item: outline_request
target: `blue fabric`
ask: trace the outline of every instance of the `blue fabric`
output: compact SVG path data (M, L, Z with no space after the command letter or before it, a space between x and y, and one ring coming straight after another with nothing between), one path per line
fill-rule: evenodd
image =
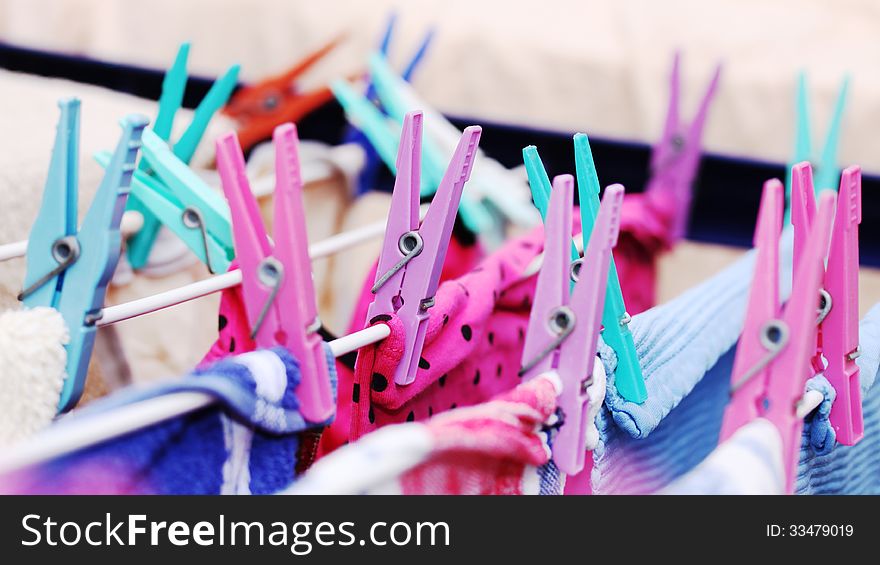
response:
M679 361L674 359L668 364L652 363L656 357L648 357L646 367L656 368L647 373L650 392L658 391L654 404L635 409L613 397L608 399L620 414L607 405L599 419L600 445L594 452L593 489L595 493L635 494L650 493L661 489L696 466L717 446L722 418L727 401L735 347L730 347L688 392L684 392L691 377L684 379L674 371ZM857 446L838 446L828 418L836 393L824 376L818 375L809 380L806 388L823 392L824 400L808 419L804 428L796 490L800 494L831 494L880 493L880 387L873 386L880 364L880 305L873 308L859 326L862 355L858 358L865 418L865 437ZM692 339L704 344L712 340L696 334ZM692 368L697 366L682 359L683 365ZM634 334L638 324L634 319Z
M117 492L137 494L218 494L226 492L261 494L273 493L287 486L294 480L300 432L310 428L319 428L328 423L310 424L302 418L295 392L301 378L298 362L282 347L224 359L205 369L197 370L183 379L143 389L127 389L92 405L70 419L98 417L104 412L175 392L190 391L206 392L216 397L217 403L205 409L169 420L62 458L28 473L28 483L22 491L36 493L84 493ZM265 384L266 375L255 375L244 360L247 355L256 356L276 369ZM332 354L325 345L334 391L336 385L335 364ZM266 394L270 384L282 388Z
M646 438L660 423L697 385L703 377L735 344L742 329L754 264L754 253L750 252L727 268L671 301L635 316L630 325L648 393L648 399L641 405L626 400L618 393L615 385L616 355L606 344L600 342L599 353L608 374L608 386L605 405L609 416L619 428L634 438ZM785 298L790 291L791 275L791 231L784 234L780 248L780 294Z
M863 395L864 438L855 446L835 445L834 433L827 419L827 412L833 399L833 390L827 383L826 398L818 412L822 413L825 407L824 416L807 423L805 434L810 439L810 444L805 443L801 448L796 490L800 494L880 494L880 386L875 386L880 365L880 304L874 306L859 325L862 354L857 360L860 370L860 384Z

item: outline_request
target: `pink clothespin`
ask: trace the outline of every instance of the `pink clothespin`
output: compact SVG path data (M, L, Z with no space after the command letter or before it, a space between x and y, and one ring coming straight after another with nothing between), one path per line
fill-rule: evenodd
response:
M784 308L779 303L779 246L784 212L784 187L778 179L765 182L754 242L757 252L743 331L737 349L731 381L731 400L725 412L720 439L725 440L741 427L756 418L764 417L775 425L782 439L787 492L793 493L804 421L796 415L796 405L803 395L806 382L814 373L810 364L817 338L816 305L823 276L824 260L827 253L835 202L832 192L824 192L820 195L818 208L794 273L794 284L790 299Z
M584 258L570 263L573 188L574 182L572 175L562 175L554 178L545 225L544 261L536 283L536 290L523 351L521 375L527 380L554 369L563 383L558 402L563 414L564 422L553 445L553 458L559 468L568 475L575 475L584 468L586 450L585 445L587 428L588 388L592 379L605 296L612 248L616 245L619 230L621 205L624 191L622 185L613 185L606 188ZM571 279L576 280L574 289L569 293Z
M830 420L839 442L845 445L855 445L864 435L859 369L854 359L860 355L858 325L858 273L859 265L858 226L861 221L861 168L854 166L846 169L841 176L835 215L820 301L818 334L814 362L815 372L822 372L836 390L837 395L831 409ZM797 270L806 246L807 233L814 221L815 203L812 167L807 161L792 166L792 202L791 219L794 231L794 265Z
M302 372L302 380L297 391L303 417L310 422L324 422L333 414L335 406L321 337L317 334L320 324L317 312L302 199L302 185L298 153L298 139L295 126L289 123L276 127L273 136L276 153L276 184L274 202L274 245L268 237L246 175L244 159L238 138L233 132L217 140L217 163L224 192L230 205L236 254L242 273L243 298L255 342L261 347L284 346L298 359Z
M649 195L664 191L672 192L674 199L672 242L682 238L687 227L692 197L692 186L697 170L701 153L701 139L709 107L716 91L721 71L721 64L717 66L709 85L692 122L688 125L681 122L679 113L680 95L680 53L675 53L673 67L670 79L670 98L663 135L653 149L651 160L651 176L645 191Z
M375 296L368 309L368 320L380 315L396 313L403 324L405 335L405 351L394 375L394 382L401 386L414 382L427 327L428 311L433 304L463 188L470 175L482 128L475 126L466 127L423 221L419 225L419 208L422 126L422 112L410 112L405 116L397 160L397 173L383 246L372 291Z

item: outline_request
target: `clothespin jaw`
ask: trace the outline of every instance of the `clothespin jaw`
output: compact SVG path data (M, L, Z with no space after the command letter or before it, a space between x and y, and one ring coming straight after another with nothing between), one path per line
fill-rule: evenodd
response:
M831 223L834 212L834 195L828 192L820 194L818 209L798 266L794 273L795 284L790 298L784 309L779 304L779 244L783 210L783 185L775 179L765 184L755 241L757 249L755 268L743 333L738 346L732 377L731 401L726 410L720 437L725 440L740 427L758 416L774 423L782 438L787 492L793 492L804 420L796 416L796 405L803 395L806 381L813 374L811 359L815 351L817 335L816 307L823 276L824 260L828 250Z
M597 220L595 236L591 239L582 261L570 262L568 256L571 240L571 210L574 180L569 174L555 177L545 223L545 256L538 279L523 352L521 375L527 380L551 370L556 370L563 384L558 403L563 413L564 422L553 445L554 462L569 476L580 472L584 465L589 400L588 389L591 382L599 334L612 248L616 243L619 227L623 188L619 185L608 187ZM569 279L577 280L569 297Z
M549 202L544 215L544 259L536 280L536 288L523 349L520 374L526 381L555 368L558 347L572 329L569 301L570 283L574 279L572 269L574 264L569 257L571 242L573 179L569 174L555 177L553 190L547 195Z
M469 177L481 131L478 126L467 127L420 226L418 220L418 212L421 160L422 114L413 111L405 117L396 167L398 171L382 250L377 269L377 278L372 290L375 297L368 309L368 318L396 313L402 322L405 339L404 354L394 374L394 382L400 385L411 384L414 380L425 336L426 324L437 288L462 191Z
M325 86L309 91L302 91L297 85L297 81L301 76L335 49L347 37L343 34L336 37L313 52L282 73L241 89L232 98L223 112L237 121L239 141L244 151L248 151L255 145L271 136L275 127L286 122L296 122L333 98L330 89Z
M581 270L575 272L579 277L571 294L570 307L576 318L571 334L560 346L557 372L565 385L558 402L566 419L554 443L554 460L561 470L570 475L580 472L584 466L589 397L587 392L592 380L605 297L612 250L617 243L624 190L620 184L607 186L593 232L585 252Z
M616 353L618 360L615 378L617 388L622 397L631 402L641 403L646 400L647 394L632 335L628 327L630 317L627 313L614 260L612 256L608 274L608 289L604 301L602 338ZM581 209L582 239L586 250L599 210L599 182L588 139L585 134L575 134L574 139L579 198ZM550 181L535 147L530 145L522 150L534 202L544 218L550 191ZM571 243L571 261L577 260L579 256L576 246Z
M692 196L692 184L697 172L701 151L701 140L710 104L714 97L722 68L720 63L716 68L696 113L689 126L681 122L679 109L680 101L680 53L675 53L673 67L670 79L670 91L669 104L663 134L653 150L651 160L651 175L646 192L650 193L654 190L664 190L671 191L675 202L672 231L673 240L677 240L684 236L689 216Z
M122 122L123 132L112 159L79 231L76 225L77 189L78 100L66 100L61 103L62 115L56 136L56 143L41 211L32 229L28 244L25 286L21 298L26 307L45 306L53 307L61 313L70 334L67 350L66 378L63 383L59 402L59 412L67 411L76 405L82 392L94 343L97 322L100 318L107 286L118 262L121 246L120 225L142 132L147 123L146 117L134 115L126 117Z
M827 364L824 374L838 394L830 412L830 421L836 432L837 440L844 445L855 445L864 435L859 368L855 361L860 353L859 342L858 272L859 267L858 227L862 218L861 191L861 167L853 166L844 170L840 181L834 225L825 276L825 288L832 301L831 308L820 326L822 337L822 348Z
M247 180L243 153L236 135L231 132L217 141L218 166L224 191L230 204L237 256L242 273L242 293L254 341L261 347L283 346L290 350L300 363L303 377L297 392L304 418L312 422L323 422L332 416L335 406L325 355L318 331L320 327L308 251L296 130L292 123L277 127L273 135L276 149L275 244L270 241L261 218L258 205Z
M77 258L79 245L76 239L77 227L79 123L80 102L77 98L59 100L60 116L57 126L52 154L41 206L30 232L26 257L26 272L23 291L19 298L25 306L30 308L41 306L55 307L66 272L62 265ZM57 273L46 280L46 273Z
M214 114L225 104L236 85L240 66L234 65L214 82L206 95L195 110L191 122L180 138L169 151L184 164L189 164ZM158 105L158 114L152 130L156 138L169 144L176 112L181 108L188 77L186 68L190 45L183 42L173 64L166 72ZM131 198L127 209L139 212L144 218L142 228L127 241L127 256L132 266L137 269L146 265L159 230L163 224L152 204L165 209L164 203L148 196ZM146 190L145 186L152 187L156 185L143 178L147 176L155 178L155 164L145 150L144 157L139 164L135 180L135 191L141 194ZM107 161L107 155L99 155L95 158L102 164ZM209 263L209 268L213 273L216 266ZM202 251L200 259L204 260Z
M796 98L796 116L794 153L792 163L811 162L815 169L814 191L817 196L820 190L833 189L837 186L841 168L837 166L840 134L849 85L848 75L842 80L826 136L825 143L818 156L814 153L811 128L809 96L808 92L806 74L802 72L797 75ZM793 177L789 174L786 180L786 201L791 203ZM790 211L786 209L786 223L790 216Z

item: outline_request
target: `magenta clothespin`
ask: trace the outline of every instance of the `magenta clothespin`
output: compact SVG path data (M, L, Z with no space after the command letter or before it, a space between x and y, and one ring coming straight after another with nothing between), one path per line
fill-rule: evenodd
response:
M561 175L554 179L545 226L544 261L536 283L536 290L523 351L521 374L526 380L554 369L563 383L558 403L563 415L563 423L553 444L553 458L558 467L568 475L575 475L584 468L586 435L589 424L587 417L589 400L588 389L592 379L605 296L612 249L616 244L619 231L620 213L624 193L622 185L613 185L606 188L584 258L574 263L570 262L573 187L574 181L572 175ZM570 279L577 280L569 298Z
M814 362L815 372L822 372L836 390L836 397L829 417L839 443L852 446L861 439L864 433L859 372L855 359L860 355L858 325L858 271L859 267L858 226L861 221L861 169L856 166L845 169L841 177L836 210L820 299L819 323ZM814 184L811 165L806 161L792 167L792 198L791 220L794 231L794 266L798 266L805 248L807 233L814 220L815 212Z
M720 437L721 441L727 439L739 428L758 417L767 418L778 430L782 440L787 492L793 493L804 421L796 415L796 405L803 395L807 379L814 374L811 363L817 337L816 308L830 236L830 229L835 205L833 192L822 192L819 201L819 206L795 271L792 294L785 308L781 307L779 297L779 247L784 209L784 187L778 179L765 182L754 243L757 250L753 278L743 330L737 349L731 381L731 400L725 411Z
M410 112L405 116L397 160L397 173L382 251L378 263L376 280L372 290L375 296L368 309L368 319L373 320L377 316L396 313L402 323L405 334L405 350L394 375L394 383L405 385L414 381L424 341L429 309L433 304L463 188L470 175L482 128L475 126L466 127L423 221L419 225L419 203L421 162L422 112Z
M333 415L335 405L322 340L317 331L320 327L308 249L296 128L289 123L276 127L273 136L276 153L276 184L274 200L274 245L268 236L261 218L259 208L246 176L245 163L238 137L233 133L226 134L217 141L217 163L224 192L230 205L236 254L242 274L242 293L254 340L259 347L285 346L301 364L302 380L296 392L301 404L301 414L309 422L324 422Z
M716 91L722 67L718 65L692 122L688 125L681 122L679 113L680 95L680 54L676 52L670 79L670 98L663 135L653 149L651 160L651 174L646 189L647 194L655 194L660 191L667 191L672 193L675 205L673 215L672 238L673 242L683 237L687 227L692 197L692 184L697 171L701 152L701 139L709 107Z

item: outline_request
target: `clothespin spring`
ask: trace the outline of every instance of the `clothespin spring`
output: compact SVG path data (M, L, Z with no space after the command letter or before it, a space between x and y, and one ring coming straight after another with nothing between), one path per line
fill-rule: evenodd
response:
M212 265L210 249L208 242L207 226L203 215L199 209L195 207L190 206L185 208L182 214L182 222L184 226L190 229L197 229L200 231L205 257L205 262L211 274L215 274Z
M405 233L400 237L398 245L399 249L405 255L401 259L376 281L371 289L371 294L376 294L381 287L410 261L422 252L424 245L424 241L418 232L413 230ZM433 304L433 299L431 299L431 304L426 306L423 304L423 309L430 308Z
M567 338L574 330L576 322L576 317L574 312L569 306L561 306L551 311L548 321L548 327L557 337L552 341L539 353L530 361L522 366L518 374L522 376L529 372L547 356L557 349ZM572 274L574 277L574 265L580 263L576 262L572 264L573 269ZM592 375L586 380L591 381Z
M767 350L767 354L762 358L751 368L735 383L731 387L730 392L731 396L735 393L779 355L789 341L790 333L789 327L783 320L777 319L772 319L762 327L759 339L762 346Z
M264 303L251 331L251 339L255 339L263 323L270 308L274 302L278 292L284 280L284 268L282 263L272 256L266 258L260 263L257 274L260 283L272 288L271 292Z
M58 265L29 286L20 292L17 299L22 301L45 284L50 280L70 267L78 260L81 251L78 241L75 236L70 235L58 239L54 242L51 250L53 259L58 263Z

